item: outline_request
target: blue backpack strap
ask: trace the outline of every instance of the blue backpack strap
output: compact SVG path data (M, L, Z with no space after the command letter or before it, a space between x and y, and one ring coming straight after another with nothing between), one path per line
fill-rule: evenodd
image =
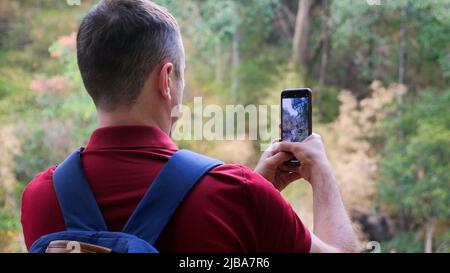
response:
M186 150L180 150L171 157L153 182L151 186L142 199L128 221L124 228L123 232L135 235L151 244L154 244L179 205L190 190L206 173L214 167L223 163L221 161L202 155Z
M100 231L106 231L107 227L101 212L98 206L95 198L85 177L82 167L80 158L81 152L83 148L79 148L74 152L57 167L53 175L53 183L57 198L61 208L67 230Z

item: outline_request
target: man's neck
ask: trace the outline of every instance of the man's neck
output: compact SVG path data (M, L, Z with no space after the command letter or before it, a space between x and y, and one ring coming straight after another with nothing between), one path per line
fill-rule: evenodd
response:
M168 122L164 122L164 118L155 118L151 116L147 116L139 114L133 113L133 111L125 110L121 110L110 112L105 112L98 109L98 115L99 127L122 126L152 126L156 127L160 129L170 135L170 125Z

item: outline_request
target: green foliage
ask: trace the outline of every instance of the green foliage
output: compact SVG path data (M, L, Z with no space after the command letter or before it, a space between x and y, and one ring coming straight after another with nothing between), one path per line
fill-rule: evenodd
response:
M339 92L337 88L325 86L313 94L313 109L314 113L318 118L319 123L328 123L334 121L339 114L340 102L338 98Z
M193 1L186 1L162 0L156 2L165 6L174 13L180 23L184 36L189 38L187 48L188 53L187 57L188 69L196 72L194 80L200 83L202 89L213 88L223 97L230 99L231 80L232 70L230 62L233 36L239 31L241 41L239 45L240 57L240 65L238 69L239 92L236 97L240 104L256 103L267 95L261 90L266 90L270 83L275 80L277 68L284 60L281 53L286 54L274 49L268 40L273 31L272 24L274 4L272 0L228 1L207 0L199 2ZM214 73L218 66L222 74L220 81ZM211 87L211 82L220 82L218 86ZM270 54L263 54L263 51L270 51ZM196 45L190 48L190 44Z
M400 232L392 239L386 242L381 242L381 252L384 253L396 252L399 253L415 253L423 251L423 242L417 234L413 232Z
M60 68L64 75L69 81L69 87L72 92L62 91L61 93L47 92L36 95L34 109L26 116L27 121L30 125L27 131L27 136L24 143L22 153L16 157L16 175L19 181L27 182L31 180L35 174L63 160L70 151L81 144L86 142L91 132L95 129L96 123L95 107L93 103L83 87L81 77L79 73L74 52L62 47L59 43L54 43L48 51L53 52L58 51L62 53L58 60ZM41 115L36 116L34 111L40 111Z
M450 176L449 170L450 166L450 107L450 90L443 92L434 92L430 90L420 94L416 100L412 101L408 100L398 106L398 111L388 119L383 129L387 140L385 148L380 161L380 177L379 190L380 198L398 211L402 208L409 210L416 221L420 223L429 218L448 219L450 215Z
M26 140L24 144L22 153L16 157L16 176L18 180L27 183L39 172L43 171L53 164L57 162L54 158L51 158L52 150L48 145L43 145L43 138L44 134L43 129L33 134L33 136Z
M447 230L437 236L436 240L438 243L437 245L436 243L435 252L438 253L450 253L450 230Z
M259 56L247 61L241 65L239 71L241 75L240 82L241 80L240 88L241 92L238 93L238 97L237 101L242 104L257 104L263 100L267 95L268 90L267 87L280 76L275 68L277 66L271 66L267 64L273 63L277 62L269 58L271 57ZM266 67L265 69L261 69L261 67Z
M1 207L0 208L0 253L2 246L7 244L10 239L15 236L17 231L20 230L20 222L17 215L15 211ZM5 196L5 192L3 188L0 188L0 204L4 203Z
M12 242L16 239L18 235L21 231L21 227L18 215L4 210L4 209L0 208L0 252L22 252L24 248L24 244L13 244Z
M407 0L395 1L386 1L381 5L369 5L364 1L340 0L331 2L331 17L333 31L332 38L332 53L337 54L331 60L331 69L339 69L353 67L358 73L350 76L355 77L364 82L371 82L374 78L386 83L395 82L398 78L399 70L401 30L405 30L406 82L418 82L425 86L431 85L441 88L448 86L448 53L450 49L450 20L448 10L450 0L420 1ZM341 75L340 79L345 79L346 75ZM353 86L358 85L354 81Z
M16 216L10 213L3 211L5 210L0 210L0 233L3 232L10 230L16 230L20 228L20 224L17 220Z
M29 75L19 68L4 68L0 70L0 100L7 97L24 94L27 90L27 86L25 84L29 79Z

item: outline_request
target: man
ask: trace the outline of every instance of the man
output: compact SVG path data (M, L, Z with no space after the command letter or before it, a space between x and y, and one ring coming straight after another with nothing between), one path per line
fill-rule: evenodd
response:
M185 57L180 31L175 18L165 9L149 1L141 0L104 0L92 9L81 22L77 38L77 54L79 68L86 88L98 110L99 128L95 130L81 156L82 167L110 231L120 231L162 167L178 148L169 137L172 127L176 120L171 114L172 109L181 103L184 86ZM212 169L192 190L178 209L156 243L156 248L162 252L340 252L355 250L355 237L319 136L314 134L302 143L275 143L270 151L264 153L255 171L239 165L225 164ZM22 201L22 222L27 248L42 235L65 230L65 225L55 193L52 178L55 165L35 177L24 190ZM298 178L304 178L311 183L314 194L314 233L308 230L279 191ZM293 155L302 162L301 167L288 167L282 164Z

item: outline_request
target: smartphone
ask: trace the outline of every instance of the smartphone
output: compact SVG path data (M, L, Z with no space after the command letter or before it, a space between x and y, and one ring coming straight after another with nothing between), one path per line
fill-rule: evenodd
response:
M281 141L300 142L302 141L312 134L312 91L308 88L299 88L295 89L287 89L282 91L281 96ZM293 158L285 163L293 164L301 164L296 158Z

